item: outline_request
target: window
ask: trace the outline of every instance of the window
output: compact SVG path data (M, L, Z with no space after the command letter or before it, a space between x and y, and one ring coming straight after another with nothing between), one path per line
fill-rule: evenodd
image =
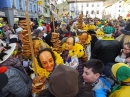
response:
M122 5L119 5L119 9L121 6Z
M99 14L99 10L97 10L97 14Z
M26 0L25 1L25 11L26 9Z
M92 4L92 7L94 7L94 4Z
M86 16L88 13L88 11L86 11Z
M19 0L19 6L21 10L22 8L22 0Z
M89 7L89 4L87 2L86 7Z
M44 12L47 13L47 8L44 7Z
M96 6L99 7L99 5Z
M32 3L30 3L30 11L32 11Z
M121 10L117 11L120 12L120 11Z
M94 11L91 11L91 14L94 14Z
M11 0L11 4L12 8L16 8L15 4L15 0Z
M34 5L34 12L36 12L36 5Z

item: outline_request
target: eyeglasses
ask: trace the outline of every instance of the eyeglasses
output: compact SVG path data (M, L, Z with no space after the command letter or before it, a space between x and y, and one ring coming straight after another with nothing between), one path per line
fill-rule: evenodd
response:
M122 49L126 50L130 50L130 49L124 48Z

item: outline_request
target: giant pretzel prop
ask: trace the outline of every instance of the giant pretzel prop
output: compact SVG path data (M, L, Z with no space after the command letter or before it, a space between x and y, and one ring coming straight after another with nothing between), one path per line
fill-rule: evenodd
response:
M31 29L32 23L30 21L28 13L28 0L26 0L26 20L20 21L21 25L24 30L21 32L24 37L23 38L21 41L22 41L23 45L22 47L23 49L22 55L24 56L28 56L32 57L32 61L34 64L34 69L36 77L33 79L32 87L32 91L33 93L37 93L43 90L44 89L46 88L44 87L46 82L46 78L44 77L42 77L38 76L37 71L36 62L34 52L32 38L31 31L30 27Z

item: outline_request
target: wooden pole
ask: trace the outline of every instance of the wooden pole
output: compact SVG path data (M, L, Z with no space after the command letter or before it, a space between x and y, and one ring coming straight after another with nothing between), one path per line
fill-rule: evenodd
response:
M36 75L36 78L38 76L37 71L36 64L36 60L35 59L33 47L32 40L31 32L30 25L30 21L28 13L28 0L26 0L26 20L27 26L29 37L30 45L32 57L32 61L34 64L34 71Z
M55 34L55 25L54 14L52 12L52 16L53 28Z

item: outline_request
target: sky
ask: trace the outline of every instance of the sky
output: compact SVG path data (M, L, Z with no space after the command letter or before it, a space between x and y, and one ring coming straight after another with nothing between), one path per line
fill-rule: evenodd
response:
M63 2L64 1L66 0L58 0L57 4L58 2L58 4Z

